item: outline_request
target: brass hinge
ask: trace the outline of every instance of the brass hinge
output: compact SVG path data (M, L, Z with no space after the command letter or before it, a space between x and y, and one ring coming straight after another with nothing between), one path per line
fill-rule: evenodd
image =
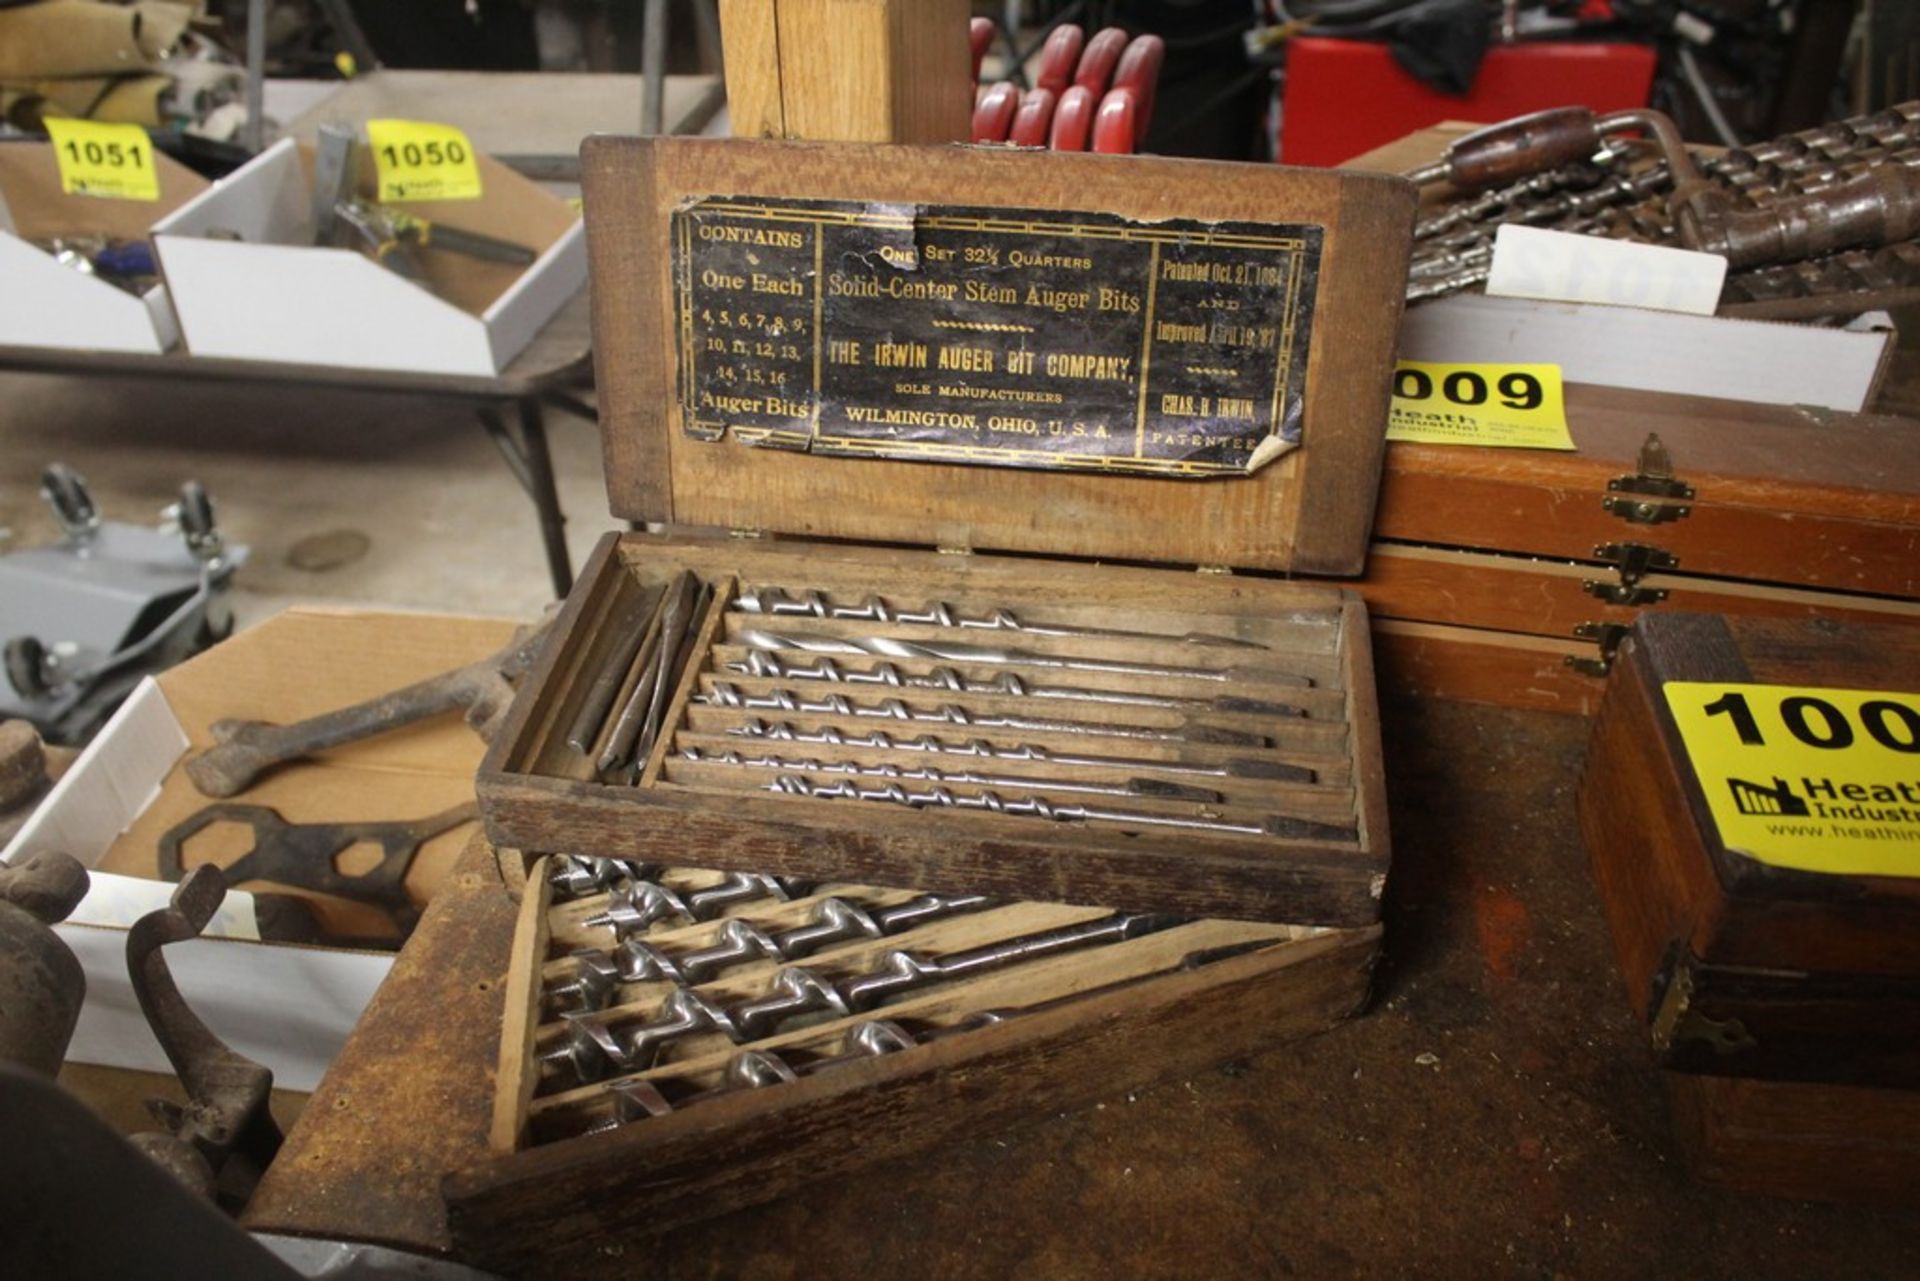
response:
M1692 1003L1695 989L1691 967L1683 961L1677 963L1669 977L1650 1028L1651 1044L1657 1054L1664 1055L1678 1042L1703 1041L1718 1055L1730 1055L1754 1048L1759 1044L1738 1018L1719 1020L1703 1015Z
M1592 657L1568 655L1563 658L1566 666L1589 676L1604 677L1609 673L1614 656L1629 629L1626 624L1607 622L1588 622L1575 626L1572 634L1577 638L1595 641L1600 652Z
M960 556L970 556L974 554L970 547L941 545L936 548L937 553L941 555Z
M740 539L762 539L766 537L764 529L743 527L733 527L728 530L729 537Z
M1196 567L1196 572L1203 575L1231 576L1233 572L1230 566L1210 564L1206 565L1200 565Z
M1583 580L1583 590L1609 604L1632 606L1660 603L1668 597L1668 590L1639 586L1647 573L1677 569L1679 562L1674 554L1646 544L1628 542L1603 544L1595 547L1593 555L1617 569L1619 580L1616 584L1598 579Z
M1638 453L1636 474L1611 478L1607 484L1608 494L1602 500L1603 509L1634 524L1660 524L1690 516L1691 507L1679 503L1695 498L1695 490L1675 476L1671 457L1657 433L1650 433Z

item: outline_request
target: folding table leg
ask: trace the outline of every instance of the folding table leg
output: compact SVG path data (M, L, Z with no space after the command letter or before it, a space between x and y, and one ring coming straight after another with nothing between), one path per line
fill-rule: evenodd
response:
M506 422L496 404L481 405L476 412L484 428L535 505L556 597L565 597L573 585L573 572L565 538L565 517L561 510L549 452L543 414L539 397L524 397L517 401L519 426L517 433Z

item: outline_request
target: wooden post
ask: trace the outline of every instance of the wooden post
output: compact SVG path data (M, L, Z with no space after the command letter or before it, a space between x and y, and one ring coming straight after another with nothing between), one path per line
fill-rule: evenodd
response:
M721 0L720 11L729 108L734 136L902 143L941 143L967 140L972 105L968 38L969 0Z

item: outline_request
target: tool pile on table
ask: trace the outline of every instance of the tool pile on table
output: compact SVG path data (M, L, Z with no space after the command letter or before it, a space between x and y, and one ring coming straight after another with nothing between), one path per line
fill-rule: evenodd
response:
M1910 303L1920 295L1920 102L1912 102L1715 155L1695 157L1660 113L1634 110L1599 117L1583 108L1558 109L1492 126L1455 142L1444 159L1407 175L1419 182L1449 181L1460 195L1428 210L1416 227L1408 301L1444 296L1484 284L1491 269L1495 232L1504 223L1683 247L1726 255L1730 268L1721 300L1721 314L1770 319L1818 318ZM1630 137L1639 130L1651 135L1651 148Z
M1176 916L793 880L752 873L715 873L562 855L538 864L548 904L537 958L521 951L537 944L522 932L514 964L537 964L537 1026L523 1071L532 1074L525 1132L534 1144L668 1115L726 1094L794 1081L1101 995L1158 975L1189 970L1277 943L1313 937L1325 931L1278 924L1182 920ZM503 1081L520 1074L503 1063Z
M599 670L567 737L603 780L757 792L817 800L852 800L1221 835L1355 841L1351 792L1341 774L1345 698L1327 659L1288 651L1282 641L1197 632L1170 634L1108 626L1075 611L1031 615L986 602L899 602L872 595L714 583L684 570L669 583L637 594L612 623L624 640ZM671 747L651 763L672 711Z

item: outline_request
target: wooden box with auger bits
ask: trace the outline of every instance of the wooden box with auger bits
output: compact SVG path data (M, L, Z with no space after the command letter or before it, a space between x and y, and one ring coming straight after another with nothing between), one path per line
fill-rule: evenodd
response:
M1377 478L1411 194L1395 180L1178 161L842 145L593 139L583 151L608 473L615 514L653 531L609 534L583 573L478 777L490 839L531 860L509 975L489 1160L455 1173L443 1187L455 1242L491 1267L539 1267L784 1193L802 1179L919 1150L972 1128L1079 1102L1331 1026L1365 1004L1388 865L1386 809L1365 609L1350 592L1252 571L1359 569Z
M1358 572L1376 489L1412 198L1399 179L1186 161L837 144L599 138L583 149L608 484L615 516L663 532L610 534L593 554L478 781L489 836L500 846L1210 916L1346 927L1374 923L1387 866L1385 810L1365 610L1351 593L1225 570Z

